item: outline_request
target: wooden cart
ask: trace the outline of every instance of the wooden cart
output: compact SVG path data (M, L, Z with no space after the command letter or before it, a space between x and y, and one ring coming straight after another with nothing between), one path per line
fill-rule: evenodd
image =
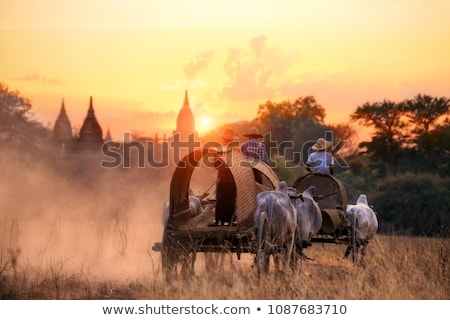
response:
M171 180L170 193L169 218L164 227L162 242L155 243L152 249L161 252L162 266L165 278L169 280L181 274L186 275L193 274L197 252L220 252L235 253L239 259L243 253L255 254L259 258L258 252L264 252L264 241L257 229L264 230L264 226L258 226L253 216L256 206L256 196L260 191L272 190L278 187L279 181L276 175L269 166L262 162L248 159L242 155L238 149L234 149L227 152L214 152L202 150L197 150L185 156L176 167ZM212 197L204 199L202 203L204 208L202 215L196 216L189 207L188 194L193 173L200 168L216 171L216 165L218 161L226 165L227 169L231 171L236 187L236 205L230 225L222 226L213 224L215 207L217 205L212 192ZM258 172L263 178L261 183L256 182L254 171Z
M318 203L321 210L323 220L321 229L317 235L312 240L312 242L343 244L347 246L343 257L348 257L351 252L353 261L355 261L356 246L355 235L355 221L349 221L346 214L347 200L346 188L341 181L332 175L316 173L310 173L298 178L295 182L293 186L297 191L301 193L308 187L312 185L315 187L315 199Z

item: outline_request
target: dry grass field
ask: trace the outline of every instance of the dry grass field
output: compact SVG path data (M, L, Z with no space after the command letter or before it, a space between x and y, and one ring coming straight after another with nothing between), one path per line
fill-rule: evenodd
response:
M252 263L253 256L245 253L240 261L230 253L210 271L205 266L202 253L198 257L195 275L187 279L178 279L168 284L162 278L160 253L151 250L153 243L162 239L161 213L163 200L168 191L168 178L153 175L143 176L141 172L120 174L111 171L90 177L87 172L82 173L90 179L80 179L75 176L55 174L55 170L46 165L22 163L14 166L15 161L4 156L0 166L0 299L30 300L35 299L217 299L402 299L450 299L450 239L418 238L379 235L370 243L364 265L354 265L343 256L346 247L330 244L314 243L307 253L314 260L305 262L303 272L281 276L271 272L267 278L259 279Z
M152 242L157 240L158 229L156 225L137 224L114 221L100 225L83 224L71 222L49 221L45 226L15 222L1 231L3 235L16 232L32 235L34 240L23 246L18 238L15 246L1 247L0 264L0 298L5 299L347 299L435 299L450 299L450 240L388 236L378 235L370 244L364 266L352 264L350 260L342 258L345 248L340 245L314 243L307 255L315 260L304 262L303 272L281 276L271 272L267 278L258 279L250 254L244 254L239 261L234 254L225 254L212 271L206 270L202 253L197 259L195 275L188 279L179 279L167 284L163 279L160 266L160 254L150 250Z

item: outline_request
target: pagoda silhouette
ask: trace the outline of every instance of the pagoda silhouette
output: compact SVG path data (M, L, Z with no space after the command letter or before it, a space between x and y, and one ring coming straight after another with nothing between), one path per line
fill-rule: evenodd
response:
M71 123L67 115L64 99L62 101L60 111L54 125L53 132L55 141L61 145L61 155L67 155L80 152L91 151L100 151L102 144L106 141L112 141L109 127L105 138L103 138L103 131L95 115L92 96L90 96L88 111L77 137L74 135Z

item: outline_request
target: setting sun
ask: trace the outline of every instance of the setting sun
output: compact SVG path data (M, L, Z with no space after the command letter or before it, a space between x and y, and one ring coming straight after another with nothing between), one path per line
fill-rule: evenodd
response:
M202 117L201 120L200 124L198 129L201 134L203 134L211 129L211 123L210 118L206 117Z

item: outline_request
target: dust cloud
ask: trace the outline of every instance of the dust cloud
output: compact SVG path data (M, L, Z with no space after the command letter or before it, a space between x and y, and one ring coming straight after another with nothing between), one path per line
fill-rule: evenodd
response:
M105 169L100 166L101 155L80 154L63 157L50 153L45 156L31 152L16 153L0 149L0 261L10 261L15 271L19 270L29 277L48 277L55 273L82 274L93 280L132 280L141 277L154 277L160 267L160 253L152 250L153 242L161 241L163 229L161 215L164 197L169 194L169 190L172 168L126 168Z

